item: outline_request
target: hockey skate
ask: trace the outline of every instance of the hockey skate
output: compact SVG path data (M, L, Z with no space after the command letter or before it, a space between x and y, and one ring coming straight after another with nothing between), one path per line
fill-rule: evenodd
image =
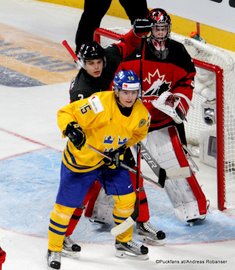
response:
M126 243L124 242L120 242L116 240L115 246L116 250L116 254L115 255L120 258L124 258L126 257L143 260L148 260L149 258L147 254L148 254L148 248L133 241L132 240Z
M48 250L47 257L47 261L48 269L60 269L61 263L61 252L56 252Z
M63 246L62 255L68 257L79 258L81 249L81 247L68 236L69 237L65 237L63 244Z
M203 215L200 216L200 218L198 218L187 220L187 224L191 227L197 224L201 224L206 218L206 213L203 217ZM207 213L208 211L210 206L210 202L209 200L205 201L207 202Z
M164 239L165 239L166 236L164 232L153 227L153 226L149 221L144 223L138 222L137 225L137 232L139 240L147 244L154 245L164 245L165 243Z

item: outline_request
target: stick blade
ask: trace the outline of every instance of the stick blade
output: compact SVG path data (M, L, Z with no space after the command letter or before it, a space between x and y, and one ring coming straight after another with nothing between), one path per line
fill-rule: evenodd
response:
M111 229L111 234L114 236L116 236L124 232L130 228L130 227L134 225L135 221L136 220L133 220L131 216L129 217L128 217L125 221Z
M166 176L166 170L162 168L160 168L159 171L159 176L158 180L159 178L158 182L161 187L164 188L165 184Z

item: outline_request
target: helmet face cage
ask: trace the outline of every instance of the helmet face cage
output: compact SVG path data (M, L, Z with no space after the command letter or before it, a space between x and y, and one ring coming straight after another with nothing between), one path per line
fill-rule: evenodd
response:
M113 89L117 92L121 91L119 90L136 91L140 91L141 85L140 86L140 81L136 73L131 70L120 70L115 76L113 82Z
M152 34L154 33L151 34L151 38L159 42L161 41L165 41L170 35L171 31L171 19L169 15L167 14L165 10L158 8L150 11L149 15L149 19L152 23L152 27L160 28L165 27L167 28L167 32L165 36L160 38L159 38Z
M80 65L84 68L86 60L102 59L105 63L105 53L104 49L100 46L100 44L95 41L91 41L93 42L88 42L82 45L79 51L78 56Z

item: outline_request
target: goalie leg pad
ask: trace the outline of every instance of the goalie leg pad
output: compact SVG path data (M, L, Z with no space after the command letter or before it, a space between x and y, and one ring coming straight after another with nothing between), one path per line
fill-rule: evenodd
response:
M204 219L207 213L207 201L205 195L202 190L196 178L195 174L192 174L190 177L186 178L187 181L196 199L200 216L199 218ZM177 132L175 127L170 127L168 131L171 138L172 144L174 147L177 158L181 167L184 166L189 166L188 160L182 146Z
M204 219L207 212L207 204L205 196L198 183L194 174L193 173L190 177L186 178L172 179L168 179L165 183L165 189L168 196L174 208L175 213L178 219L184 222L188 222L192 220ZM147 139L146 146L150 152L163 169L170 169L184 167L189 166L189 164L178 135L176 128L173 126L158 130L148 133Z
M90 218L95 221L109 225L113 224L113 211L114 201L112 196L110 195L106 195L106 194L103 188L102 187L97 198L95 202L91 217Z

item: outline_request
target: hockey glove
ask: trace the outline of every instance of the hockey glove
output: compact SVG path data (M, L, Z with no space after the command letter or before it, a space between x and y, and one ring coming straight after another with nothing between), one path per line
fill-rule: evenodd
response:
M171 117L177 124L181 124L185 119L186 121L186 112L180 101L180 97L177 96L168 91L164 92L156 99L152 101L152 105L159 110Z
M67 125L66 129L64 133L70 140L79 151L84 145L86 141L86 136L84 132L83 132L81 128L78 124L79 123L74 122L71 122Z
M136 19L133 24L133 28L135 35L141 38L145 38L150 36L152 27L152 24L150 20L148 19Z
M112 169L115 169L120 166L120 162L123 160L125 151L126 150L126 146L124 145L111 152L105 152L105 153L108 157L103 159L105 164L106 165Z
M126 150L124 154L124 161L126 164L128 166L132 168L134 168L136 163L134 157L130 148L128 148L130 147L126 148Z

